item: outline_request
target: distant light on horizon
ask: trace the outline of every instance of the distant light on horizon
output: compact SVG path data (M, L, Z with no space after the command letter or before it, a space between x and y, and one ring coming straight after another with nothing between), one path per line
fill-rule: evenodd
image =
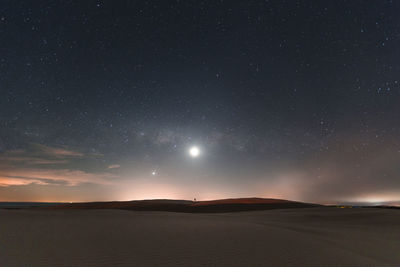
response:
M347 198L347 202L352 203L363 203L371 205L397 205L397 203L400 203L400 196L398 193L389 192L385 193L364 196L356 198L348 199Z

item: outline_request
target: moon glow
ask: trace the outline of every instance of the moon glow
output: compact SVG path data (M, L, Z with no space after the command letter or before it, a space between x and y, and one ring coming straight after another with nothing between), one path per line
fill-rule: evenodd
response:
M189 153L191 157L195 157L194 158L199 156L200 155L200 151L198 147L194 146L190 148Z

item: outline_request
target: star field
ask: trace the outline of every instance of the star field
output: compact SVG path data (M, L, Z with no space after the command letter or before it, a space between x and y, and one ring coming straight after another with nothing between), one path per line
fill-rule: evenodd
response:
M149 198L175 198L198 199L253 196L283 198L324 203L359 202L380 199L382 203L400 201L400 184L398 164L400 157L400 76L400 3L393 1L191 1L4 1L0 13L0 200L70 201L119 200ZM188 152L192 146L199 146L200 156L192 159Z

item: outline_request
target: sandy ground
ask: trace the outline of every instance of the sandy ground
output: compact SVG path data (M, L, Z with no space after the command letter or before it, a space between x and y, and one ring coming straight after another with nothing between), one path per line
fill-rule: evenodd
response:
M311 208L245 212L218 214L192 214L161 212L140 212L113 210L57 210L53 211L13 210L0 210L0 266L240 266L400 266L400 210L365 209Z

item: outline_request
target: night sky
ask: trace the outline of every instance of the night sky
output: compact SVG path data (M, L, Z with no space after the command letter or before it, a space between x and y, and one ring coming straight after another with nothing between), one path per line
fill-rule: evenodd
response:
M3 0L0 8L0 201L81 201L165 198L184 199L208 199L251 196L279 198L322 203L400 203L400 2L392 1L125 1L25 1Z

